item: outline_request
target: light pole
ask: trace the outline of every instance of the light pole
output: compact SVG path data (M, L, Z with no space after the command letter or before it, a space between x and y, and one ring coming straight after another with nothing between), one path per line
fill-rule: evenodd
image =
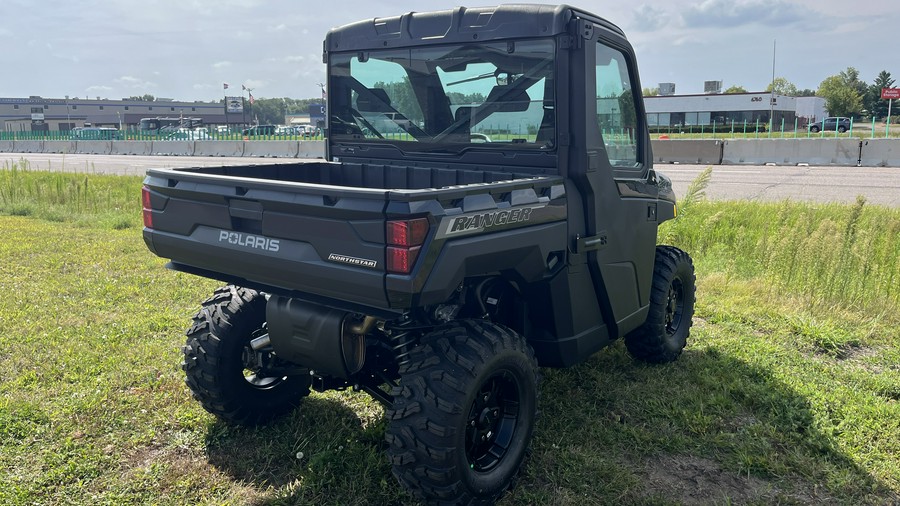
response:
M69 95L65 95L65 99L67 114L67 131L70 131L72 128L70 117L70 113L68 101L69 97Z
M769 122L770 124L768 129L769 136L771 136L772 129L774 128L774 115L775 93L775 62L776 52L777 38L773 42L773 56L772 75L770 101L770 111Z

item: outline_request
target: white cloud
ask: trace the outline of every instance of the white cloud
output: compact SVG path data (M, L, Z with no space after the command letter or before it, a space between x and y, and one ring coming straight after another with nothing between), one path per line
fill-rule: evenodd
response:
M126 88L138 89L139 88L143 89L146 88L156 88L158 84L148 81L132 76L122 76L114 80L114 82Z
M683 11L682 17L688 27L703 28L717 28L724 29L752 24L764 25L770 27L786 26L806 20L811 16L809 12L789 0L705 0L689 6Z
M633 11L634 20L634 29L641 31L655 31L661 28L671 20L671 16L664 10L648 4L643 4Z
M255 90L260 88L264 88L268 83L267 81L263 80L254 80L246 80L243 84L245 87L250 88Z

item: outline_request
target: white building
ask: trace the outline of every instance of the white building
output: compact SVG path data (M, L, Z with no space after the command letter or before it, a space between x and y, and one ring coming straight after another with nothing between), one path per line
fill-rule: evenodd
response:
M679 95L644 97L649 127L693 127L710 126L744 128L744 126L767 125L772 114L775 128L793 129L795 124L801 127L807 125L807 121L821 119L824 109L824 100L819 97L808 97L800 98L763 92L751 93Z

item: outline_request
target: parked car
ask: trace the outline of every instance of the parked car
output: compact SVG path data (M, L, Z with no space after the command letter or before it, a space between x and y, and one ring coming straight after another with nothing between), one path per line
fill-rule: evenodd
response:
M276 135L277 130L277 125L257 125L252 127L242 130L242 134L246 136Z
M849 130L851 126L850 118L844 117L826 117L823 121L811 123L809 126L809 130L814 133L819 132L823 130L828 131L833 131L837 130L838 132L843 133Z
M172 131L163 137L164 140L205 140L211 138L206 128L199 128L193 129L183 128L179 128Z
M71 130L71 138L78 140L114 140L120 138L119 131L118 129L109 127L77 127Z

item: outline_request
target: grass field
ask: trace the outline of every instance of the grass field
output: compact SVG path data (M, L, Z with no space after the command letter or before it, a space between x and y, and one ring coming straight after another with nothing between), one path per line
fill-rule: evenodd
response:
M661 229L661 237L693 253L698 273L697 312L690 342L680 361L662 367L634 363L620 342L570 370L543 370L541 410L531 456L519 484L501 504L884 504L900 502L900 403L900 210L865 205L714 203L693 199L679 210L678 221ZM139 178L31 172L20 167L0 169L0 437L0 504L327 504L331 505L412 504L393 479L382 448L385 423L380 406L362 393L313 394L294 414L269 426L251 429L225 427L191 400L179 368L182 333L199 304L218 283L171 272L145 248L140 235Z

